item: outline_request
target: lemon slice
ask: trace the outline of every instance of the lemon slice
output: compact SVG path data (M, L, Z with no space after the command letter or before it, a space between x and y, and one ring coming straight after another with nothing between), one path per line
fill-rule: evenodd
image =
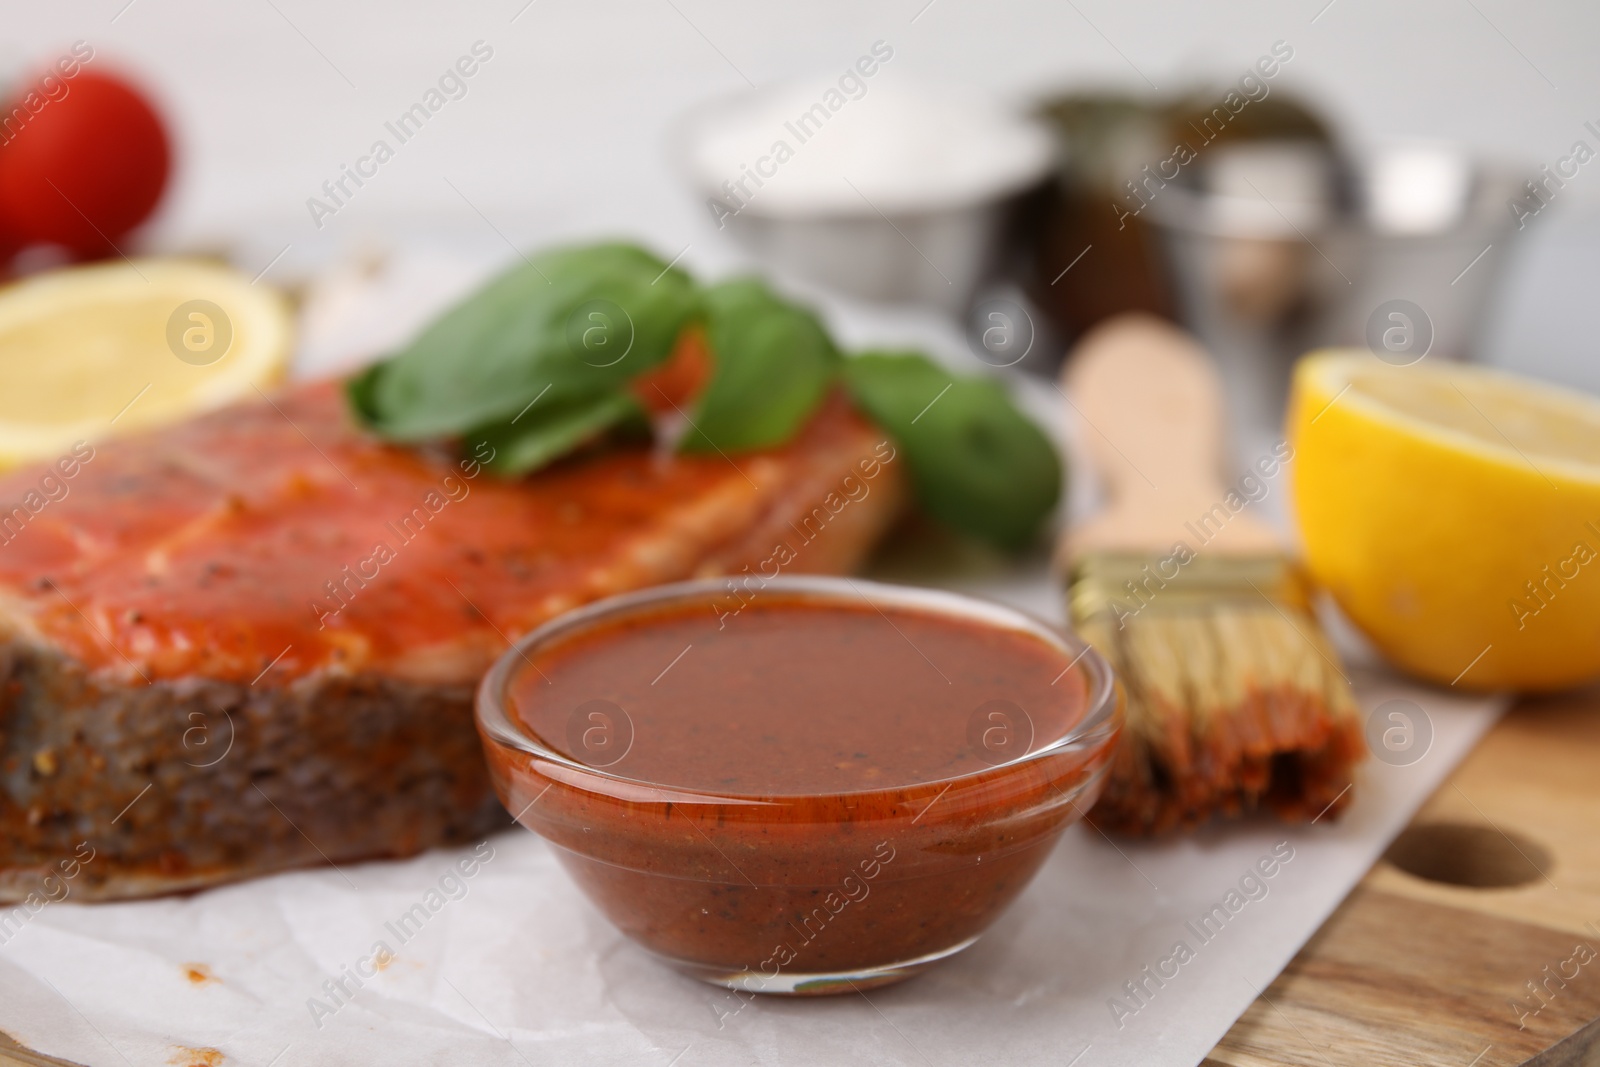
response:
M79 442L174 420L232 401L280 377L289 357L291 330L289 310L281 295L224 266L197 261L141 260L67 269L25 279L0 290L0 465L55 457Z
M1477 367L1436 363L1394 368L1361 351L1315 353L1297 365L1289 418L1295 507L1309 570L1382 651L1399 666L1426 678L1456 687L1550 690L1600 677L1600 399Z

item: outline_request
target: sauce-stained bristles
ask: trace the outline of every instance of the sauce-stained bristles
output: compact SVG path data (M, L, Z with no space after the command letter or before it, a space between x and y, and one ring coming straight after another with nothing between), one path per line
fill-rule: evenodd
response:
M1191 562L1177 578L1137 599L1129 599L1123 577L1135 570L1131 556L1087 558L1077 566L1071 596L1076 629L1111 661L1127 693L1126 730L1108 784L1090 819L1103 828L1131 834L1156 834L1265 808L1292 822L1334 816L1349 803L1353 769L1365 750L1358 710L1335 653L1308 609L1296 574L1283 558Z

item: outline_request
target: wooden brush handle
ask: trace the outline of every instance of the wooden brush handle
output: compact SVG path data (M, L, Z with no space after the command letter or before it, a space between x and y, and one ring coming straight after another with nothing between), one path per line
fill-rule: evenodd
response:
M1222 483L1224 411L1220 383L1209 356L1191 336L1165 321L1146 314L1125 314L1103 322L1086 335L1069 356L1062 383L1081 428L1080 437L1105 485L1109 499L1103 512L1069 530L1063 547L1069 559L1091 551L1121 550L1165 555L1180 539L1192 549L1245 554L1279 551L1278 539L1269 527L1245 511L1229 507L1229 488Z

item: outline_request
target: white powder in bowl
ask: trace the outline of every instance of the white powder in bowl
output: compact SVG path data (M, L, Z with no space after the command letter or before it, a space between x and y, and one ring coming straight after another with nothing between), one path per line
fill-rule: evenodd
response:
M886 78L880 69L876 77L840 76L815 78L755 92L701 111L688 122L685 138L689 171L705 193L734 213L783 216L906 214L960 207L1015 192L1039 179L1050 167L1054 152L1052 136L1042 125L971 93Z

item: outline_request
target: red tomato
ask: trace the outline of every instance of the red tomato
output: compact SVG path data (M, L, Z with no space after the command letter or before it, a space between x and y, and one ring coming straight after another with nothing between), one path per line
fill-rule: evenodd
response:
M112 244L150 215L164 190L171 162L169 139L159 118L144 96L125 82L111 75L82 70L72 77L52 80L53 94L46 96L38 79L22 83L18 96L0 111L0 229L26 242L45 242L63 245L83 255L108 254Z
M0 228L0 283L10 279L10 265L13 259L23 246L22 240L4 228Z

